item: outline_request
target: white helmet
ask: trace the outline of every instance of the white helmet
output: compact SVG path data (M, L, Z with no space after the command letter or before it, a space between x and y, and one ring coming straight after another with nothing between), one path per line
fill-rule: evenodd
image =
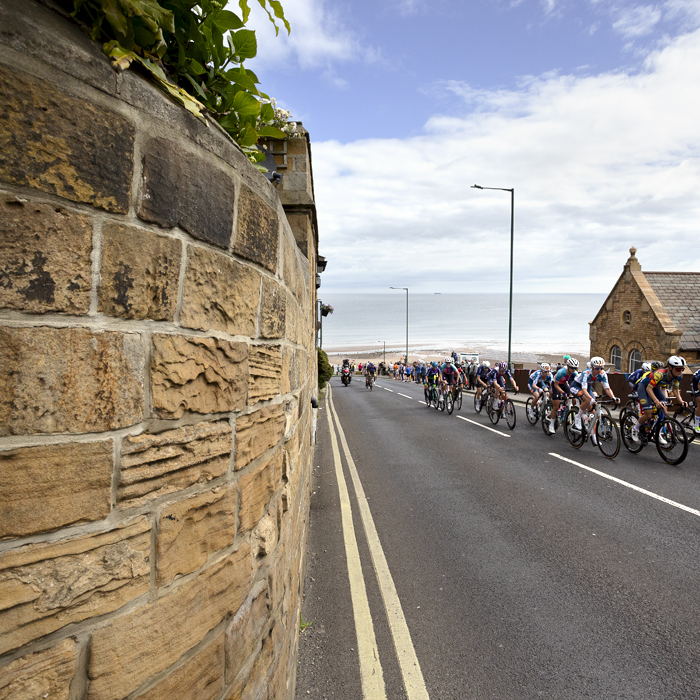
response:
M684 368L686 365L686 360L681 356L671 356L668 360L668 366L679 368L677 367Z
M484 360L482 364L484 367L489 368L491 366L489 361L485 360Z
M579 361L575 358L571 357L567 359L567 363L568 367L570 367L576 370L579 366Z
M448 363L452 363L452 358L446 358L445 357L444 362L450 364Z
M645 372L650 372L652 368L651 367L651 363L649 362L644 362L642 365L642 370Z
M601 357L596 356L596 357L591 358L590 363L591 368L600 368L600 369L604 368L605 362L603 358Z
M541 362L540 369L543 371L550 371L550 366L548 363L544 362L542 364Z

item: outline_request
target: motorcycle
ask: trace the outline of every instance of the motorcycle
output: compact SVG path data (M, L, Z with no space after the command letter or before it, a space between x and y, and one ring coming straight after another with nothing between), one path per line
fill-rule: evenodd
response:
M343 367L341 373L341 380L344 386L348 386L350 383L352 378L349 367Z

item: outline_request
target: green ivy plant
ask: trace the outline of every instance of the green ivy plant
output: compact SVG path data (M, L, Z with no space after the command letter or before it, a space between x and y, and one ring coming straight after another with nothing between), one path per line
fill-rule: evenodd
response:
M226 9L226 0L61 0L75 18L87 29L94 40L102 41L104 50L116 70L125 70L135 63L162 89L196 116L206 121L205 116L213 117L244 150L252 162L264 161L264 154L255 147L260 137L283 139L288 135L278 127L279 118L272 99L258 88L259 82L254 72L245 68L244 61L258 54L255 32L245 27L251 11L247 0L239 0L240 15ZM290 27L279 0L257 0L279 33L278 20L290 33Z

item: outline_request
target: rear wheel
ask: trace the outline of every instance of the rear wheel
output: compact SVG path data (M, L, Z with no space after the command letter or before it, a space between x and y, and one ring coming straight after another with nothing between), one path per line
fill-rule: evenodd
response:
M430 391L426 386L424 389L424 401L428 409L431 407L431 402Z
M492 394L487 400L487 413L491 422L495 425L499 422L500 418L500 411L498 407L498 402Z
M553 409L553 404L549 399L544 405L542 417L541 421L542 427L544 434L550 437L554 434L550 432L550 426L553 422L550 416Z
M457 392L457 396L455 400L455 407L457 410L461 410L463 397L463 393L461 387Z
M679 465L685 460L688 450L688 440L685 431L678 421L670 418L664 418L657 426L655 430L655 439L658 451L663 460L669 464L674 465Z
M692 408L687 408L680 407L674 412L673 419L677 421L684 429L689 444L695 439L694 425L694 413Z
M636 442L632 440L632 428L637 422L637 416L633 412L627 411L623 411L620 422L620 430L623 444L625 445L626 449L632 453L639 453L643 448L645 443L642 441L641 436L638 436L638 440Z
M539 417L537 407L534 400L534 397L531 396L526 403L526 416L529 423L534 426L537 422Z
M598 421L595 432L599 449L604 456L609 459L613 459L619 453L620 445L620 435L618 427L609 415L603 414Z
M445 395L445 401L446 407L448 414L452 415L454 408L454 400L450 389L448 389Z
M579 410L577 407L572 407L567 410L564 419L564 432L565 436L571 445L577 449L581 447L585 441L585 435L583 429L578 430L575 426L575 419Z
M512 430L515 428L516 422L516 414L514 405L512 400L508 399L505 404L504 411L505 416L508 427Z
M443 391L439 391L438 394L438 406L440 410L444 412L446 407L445 394Z
M478 394L475 393L474 398L474 407L476 414L480 413L483 407L483 398L480 398Z

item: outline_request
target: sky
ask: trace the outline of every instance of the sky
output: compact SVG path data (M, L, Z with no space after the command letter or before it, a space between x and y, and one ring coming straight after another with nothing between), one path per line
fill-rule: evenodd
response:
M514 292L609 292L634 245L643 270L700 271L700 0L665 0L652 4L612 0L355 0L281 0L292 31L277 35L262 12L253 13L251 23L258 37L258 57L245 64L257 72L262 88L307 128L311 138L320 252L329 260L320 292L391 292L390 286L408 287L417 293L509 291L511 192L472 189L471 185L514 189Z

